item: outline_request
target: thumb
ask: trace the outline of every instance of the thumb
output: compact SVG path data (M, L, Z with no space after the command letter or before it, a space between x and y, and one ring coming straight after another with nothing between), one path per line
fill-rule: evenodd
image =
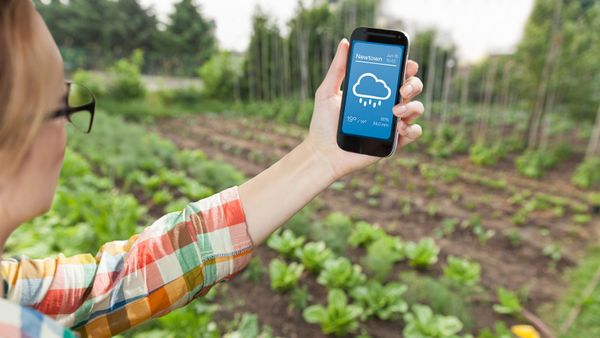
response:
M321 96L330 97L338 94L345 75L347 59L348 59L349 44L348 40L344 38L340 42L333 60L323 81L319 89Z

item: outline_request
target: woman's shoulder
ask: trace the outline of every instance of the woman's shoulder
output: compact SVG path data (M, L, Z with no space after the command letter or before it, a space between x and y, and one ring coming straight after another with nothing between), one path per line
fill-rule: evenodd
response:
M9 301L5 299L0 298L0 336L11 338L29 337L36 338L63 338L78 337L78 335L64 327L52 319L29 307L20 305Z

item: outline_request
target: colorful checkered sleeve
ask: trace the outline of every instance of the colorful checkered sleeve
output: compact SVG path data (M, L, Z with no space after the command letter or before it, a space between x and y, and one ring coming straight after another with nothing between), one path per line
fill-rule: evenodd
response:
M11 259L2 261L2 272L8 283L8 300L32 307L81 333L85 337L107 337L120 333L149 319L161 316L188 303L196 297L203 295L216 283L227 280L246 266L251 256L253 244L249 235L237 187L233 187L220 193L188 205L184 210L163 216L142 232L126 241L115 241L103 245L96 257L87 254L71 257L59 256L43 260L25 259Z

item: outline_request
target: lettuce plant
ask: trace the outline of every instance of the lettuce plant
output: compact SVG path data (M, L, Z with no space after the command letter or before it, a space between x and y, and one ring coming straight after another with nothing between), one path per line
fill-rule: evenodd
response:
M420 267L428 267L436 263L438 259L438 255L440 250L432 238L425 238L416 243L410 242L405 245L405 252L411 266Z
M453 256L449 256L447 259L447 264L443 271L444 277L453 282L466 286L474 286L478 284L480 280L481 274L481 266L477 262L473 262Z
M323 269L317 278L317 282L330 288L334 288L349 289L364 283L366 280L366 276L364 275L360 266L356 264L352 264L349 258L341 257L336 259L330 259L325 262Z
M417 304L412 306L412 311L404 315L405 326L403 330L403 337L408 338L459 338L458 333L462 330L463 326L460 320L452 316L448 316L436 315L428 306Z
M323 265L333 254L331 250L327 248L324 242L320 241L318 242L310 242L305 244L304 247L298 248L295 249L295 255L309 271L318 272L322 269Z
M354 247L362 246L370 243L386 235L385 231L376 225L372 225L364 221L360 221L355 224L353 229L348 239L349 244Z
M288 291L292 289L296 286L301 275L304 269L302 265L294 262L288 265L283 261L279 259L275 259L270 262L269 268L269 272L271 284L271 289L282 292Z
M369 317L375 316L383 320L388 320L395 316L406 312L409 309L407 303L403 300L402 296L408 288L404 285L399 283L391 283L384 285L377 282L371 281L367 285L355 287L350 293L353 299L364 308L362 319L365 320Z
M302 246L306 238L303 236L296 237L292 231L288 229L276 232L270 236L267 242L267 246L275 250L279 253L288 258L292 257L296 249Z
M303 312L303 316L306 321L310 323L319 323L324 334L333 334L337 336L346 336L355 331L358 327L358 321L363 311L360 306L348 303L347 297L343 291L339 289L331 289L328 294L328 303L326 307L319 305L313 305L306 308Z

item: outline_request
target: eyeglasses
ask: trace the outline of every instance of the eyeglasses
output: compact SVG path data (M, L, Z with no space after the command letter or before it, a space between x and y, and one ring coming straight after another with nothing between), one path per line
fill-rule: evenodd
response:
M92 92L87 88L81 85L66 81L67 93L65 96L65 103L64 107L52 113L50 118L55 118L66 117L69 122L79 130L85 133L90 133L93 124L96 101Z

